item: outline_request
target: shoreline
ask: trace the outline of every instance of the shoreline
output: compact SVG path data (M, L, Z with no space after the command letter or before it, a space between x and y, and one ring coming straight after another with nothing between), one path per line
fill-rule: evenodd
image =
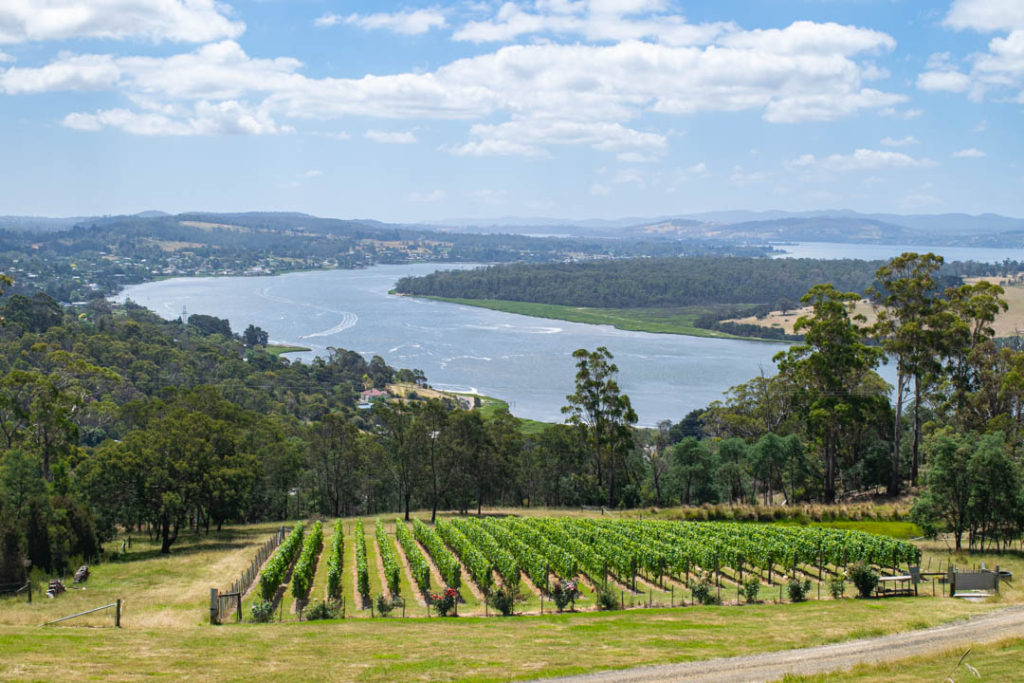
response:
M584 324L608 325L620 330L659 334L667 334L714 339L746 341L787 345L794 343L783 340L741 336L694 327L691 321L697 314L687 313L677 313L665 316L656 316L655 312L662 309L613 309L582 307L493 299L471 299L431 296L418 296L391 291L395 295L469 306L538 318L551 319Z

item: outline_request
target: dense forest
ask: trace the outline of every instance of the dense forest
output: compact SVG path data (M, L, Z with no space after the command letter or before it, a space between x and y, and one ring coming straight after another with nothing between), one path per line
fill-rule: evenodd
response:
M154 535L169 552L180 533L198 533L225 522L291 518L316 513L333 516L416 509L469 511L486 505L621 506L756 502L768 505L837 500L885 489L891 497L909 489L920 493L914 515L927 529L948 529L972 547L1003 547L1024 529L1021 445L1024 440L1024 350L994 342L990 323L1005 306L1002 289L986 282L940 287L941 258L908 254L879 267L867 292L881 306L877 323L867 328L851 311L857 294L817 283L800 300L812 310L796 324L805 340L776 356L778 371L730 389L724 399L655 430L639 430L628 397L620 392L611 349L579 350L565 361L577 365L575 391L566 398L566 423L528 432L504 410L488 416L446 401L420 399L379 403L370 411L355 406L359 391L397 381L425 384L423 373L338 348L309 364L287 361L264 351L265 333L251 325L239 335L212 315L167 322L133 304L115 307L101 298L79 307L63 307L44 294L8 296L0 329L0 584L21 579L27 558L39 570L61 571L98 553L99 543L121 528ZM897 387L889 387L875 371L886 360L897 367Z
M798 308L797 300L815 284L830 283L839 290L866 294L876 283L876 272L883 262L846 259L833 260L690 256L663 258L611 260L552 264L505 264L469 270L436 272L425 276L401 278L396 286L397 293L448 298L501 300L600 308L689 308L697 313L694 326L744 336L799 339L799 335L786 335L782 330L723 321L733 318ZM944 264L934 276L936 290L961 284L964 276L1015 274L1024 268L1020 263L1009 261L998 264L959 262Z

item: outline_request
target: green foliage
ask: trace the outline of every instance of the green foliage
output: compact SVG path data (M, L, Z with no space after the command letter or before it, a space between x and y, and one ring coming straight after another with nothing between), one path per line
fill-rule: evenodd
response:
M742 587L742 591L744 598L747 603L757 603L761 587L761 583L759 578L755 576L750 576L743 581Z
M272 601L263 600L257 599L252 605L250 611L250 615L253 622L260 623L268 623L273 619L274 613L274 605Z
M293 571L291 581L292 594L298 601L304 601L308 599L311 588L318 558L323 546L322 522L316 520L309 534L305 539L300 556Z
M378 616L387 617L395 607L395 603L394 600L389 598L383 594L378 594L375 600L375 604Z
M805 601L810 590L811 584L810 580L801 580L795 576L791 576L787 581L787 594L792 602L800 602Z
M622 607L619 600L619 596L611 586L605 584L598 587L595 593L595 601L598 609L602 611L611 611L620 609Z
M447 587L443 592L430 595L430 604L432 608L439 617L446 617L455 610L458 599L458 593L456 589L452 587Z
M508 586L502 586L488 597L489 604L503 616L512 616L515 612L516 604L525 601L524 596L520 595L515 588Z
M705 570L689 582L689 588L695 601L702 605L713 605L720 604L720 599L716 593L712 573Z
M453 522L438 520L435 526L438 534L444 541L459 557L473 579L485 595L490 593L493 583L493 574L494 566L487 556L478 549L472 543Z
M311 621L335 619L344 617L343 611L340 603L335 601L322 601L303 613L306 620Z
M391 543L381 519L377 518L375 521L375 534L384 571L385 582L392 596L398 596L400 589L400 568Z
M402 520L395 518L396 537L402 548L414 579L420 591L425 594L430 591L430 570L429 565L416 543L413 536L408 527Z
M263 600L272 602L278 589L284 580L286 574L303 546L304 528L302 523L298 523L284 540L264 566L260 574L260 593Z
M573 579L567 580L558 580L552 586L550 592L552 598L559 612L563 610L581 596L577 580Z
M338 518L335 522L327 563L327 595L330 600L340 600L342 596L342 582L344 537L342 520Z
M418 519L413 519L413 526L414 536L430 555L438 569L445 584L450 587L457 589L461 586L461 566L458 559L446 548L444 542L435 530Z
M843 575L838 575L829 578L827 584L830 596L834 599L840 599L845 597L845 581Z
M357 577L357 592L365 598L368 598L370 590L368 565L367 561L364 531L362 519L360 518L356 521L354 533L355 553Z
M868 565L863 562L857 562L846 568L846 577L855 585L861 598L870 598L878 583L879 575Z

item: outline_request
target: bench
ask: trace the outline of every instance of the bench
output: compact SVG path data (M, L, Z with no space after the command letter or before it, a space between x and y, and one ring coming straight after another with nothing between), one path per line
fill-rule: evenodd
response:
M920 570L919 566L910 566L907 574L900 575L884 576L879 577L875 592L876 596L914 595L918 595L918 584L921 580Z

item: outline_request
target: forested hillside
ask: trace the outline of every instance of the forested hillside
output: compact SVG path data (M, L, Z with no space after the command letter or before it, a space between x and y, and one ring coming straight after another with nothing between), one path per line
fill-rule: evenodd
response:
M640 259L538 265L515 264L463 271L444 271L416 278L402 278L395 287L399 293L454 298L498 299L587 307L628 308L730 304L774 304L780 300L795 302L815 284L829 282L842 291L865 292L874 280L874 274L882 262L851 260L836 260L691 257Z

